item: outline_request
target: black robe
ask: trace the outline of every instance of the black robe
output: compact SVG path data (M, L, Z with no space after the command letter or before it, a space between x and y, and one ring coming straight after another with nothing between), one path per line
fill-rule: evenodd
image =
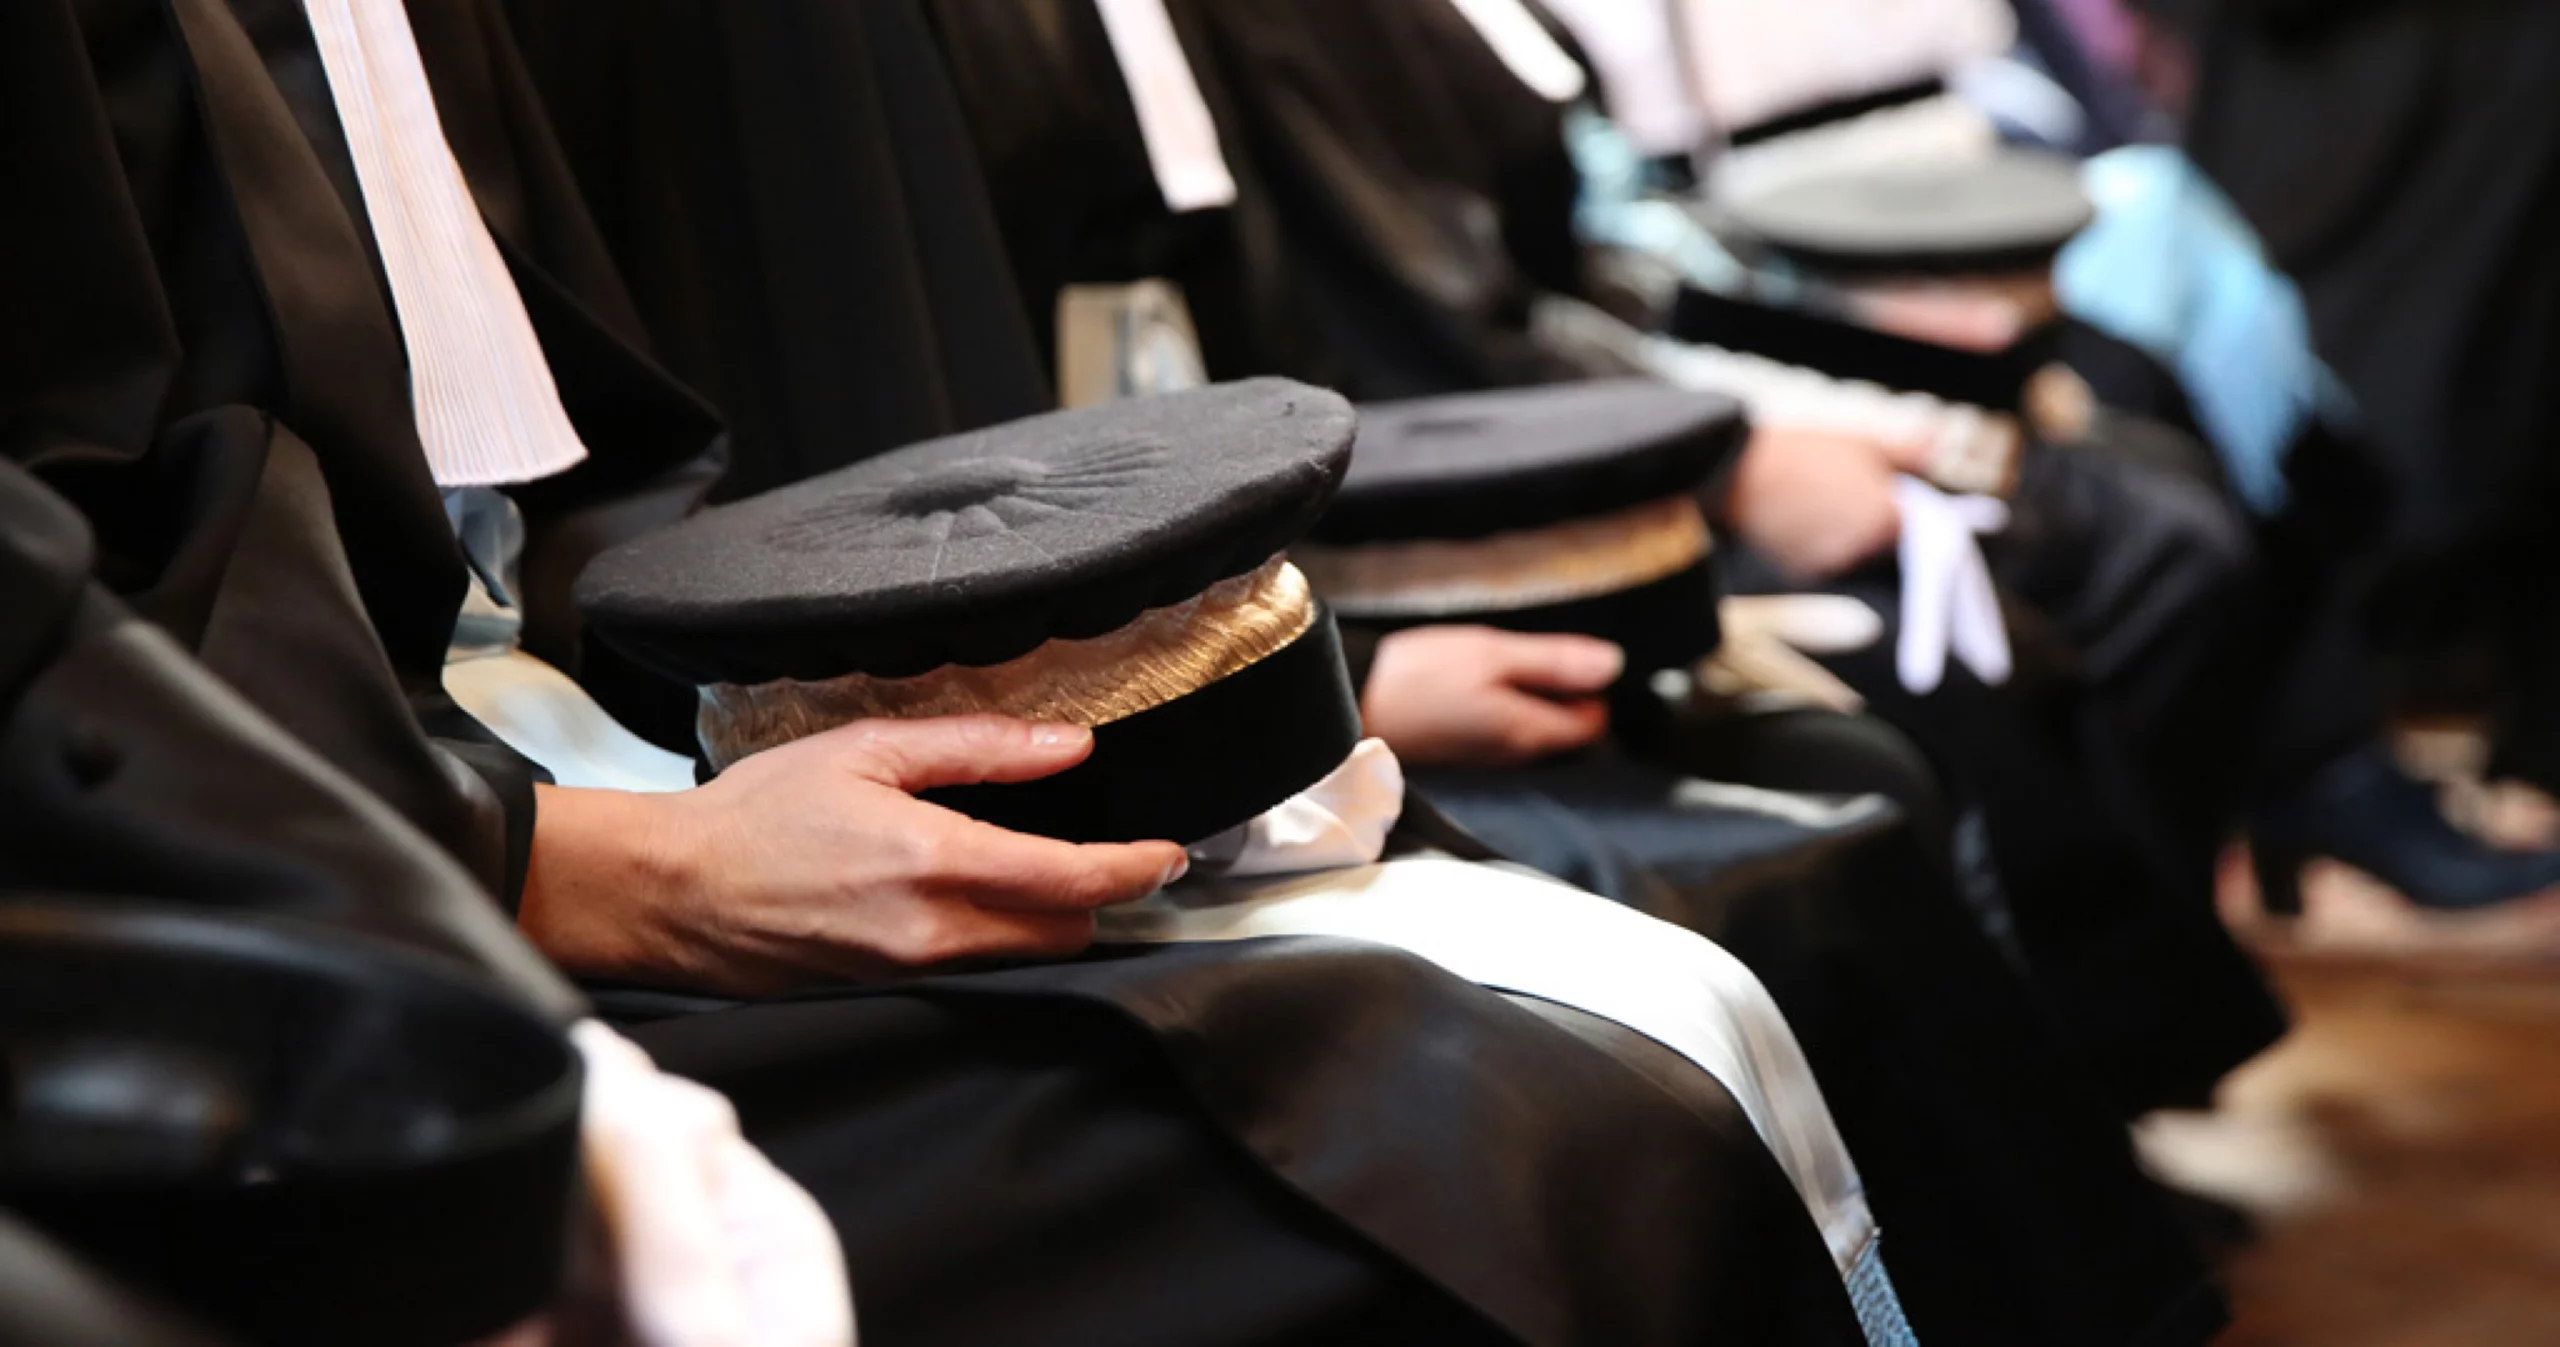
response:
M1362 60L1370 39L1330 43L1307 6L1179 2L1168 7L1220 129L1223 151L1243 193L1235 208L1176 219L1165 215L1099 14L1082 0L935 0L932 11L990 178L1036 331L1048 328L1059 290L1070 284L1166 275L1189 293L1213 377L1282 372L1368 400L1533 382L1572 372L1527 339L1525 318L1534 290L1502 237L1501 213L1473 180L1443 174L1377 125ZM1136 156L1078 157L1076 171L1046 153L1068 136L1139 152Z
M613 999L669 1065L733 1093L749 1131L817 1193L843 1231L869 1341L1855 1343L1859 1334L1838 1277L1796 1195L1728 1093L1649 1042L1567 1011L1530 1009L1374 947L1288 940L1238 947L1153 949L745 1007L624 993ZM464 573L412 426L400 344L308 29L292 0L37 0L0 10L0 197L46 205L0 221L0 454L72 501L97 539L96 574L180 650L331 766L329 780L397 813L504 905L520 885L536 770L455 714L438 686ZM450 140L514 272L590 461L515 494L528 519L528 643L636 719L685 698L587 650L563 596L585 554L690 507L716 465L711 418L655 367L493 9L474 0L422 0L410 9ZM156 779L267 819L285 872L327 853L291 793L168 758ZM0 617L31 689L90 696L53 619L22 641L14 603ZM170 847L145 828L115 824L64 852L165 870ZM38 735L36 766L81 788L84 757L63 752L57 703L10 730ZM801 11L855 27L891 5ZM237 896L245 881L208 871L206 887Z

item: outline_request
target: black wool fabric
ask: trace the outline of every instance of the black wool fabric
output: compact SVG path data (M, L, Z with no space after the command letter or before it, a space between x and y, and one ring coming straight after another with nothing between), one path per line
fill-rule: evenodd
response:
M1336 499L1312 535L1337 544L1428 539L1464 539L1555 524L1695 492L1739 450L1747 429L1739 404L1724 396L1642 381L1614 381L1363 405L1354 462Z
M1179 287L1187 300L1207 370L1213 380L1277 374L1326 387L1352 387L1313 321L1259 166L1226 135L1238 112L1212 67L1201 18L1187 2L1166 7L1217 126L1239 199L1226 207L1175 214L1165 201L1099 12L1090 0L929 0L928 10L1016 282L1023 330L1037 344L1044 368L1055 369L1057 311L1068 287L1164 279Z
M1025 655L1047 640L1092 638L1262 564L1302 533L1330 499L1349 461L1353 416L1338 396L1281 380L1257 380L1113 406L1063 412L908 448L716 510L602 556L579 583L580 606L610 639L668 675L696 684L825 679L855 673L901 678L951 664L986 665Z
M1226 208L1172 216L1156 188L1130 100L1090 0L934 0L932 8L988 177L1036 334L1049 331L1064 286L1164 277L1189 295L1212 376L1280 373L1340 389L1357 398L1405 397L1547 381L1569 372L1526 337L1529 277L1573 269L1567 212L1539 212L1541 233L1514 246L1495 198L1506 193L1449 110L1468 89L1499 85L1453 82L1440 67L1443 52L1496 61L1459 17L1360 4L1270 6L1179 0L1167 6L1217 126L1240 199ZM1515 189L1569 202L1559 123L1548 107L1550 156ZM1382 109L1396 128L1431 121L1434 129L1402 137L1379 117Z
M709 1082L736 1101L749 1134L814 1191L842 1233L868 1340L887 1344L1106 1341L1141 1347L1254 1347L1276 1343L1688 1344L1721 1340L1829 1347L1863 1341L1837 1276L1791 1186L1723 1088L1650 1040L1568 1009L1547 1014L1465 985L1417 958L1353 941L1287 939L1101 950L1073 964L975 974L637 1024L628 1031L667 1069ZM1008 1295L976 1294L989 1267L1012 1269Z
M280 89L317 98L317 57L297 6L47 1L0 13L0 191L47 206L0 219L0 448L17 482L4 494L12 549L51 560L5 562L8 576L51 575L54 581L11 590L6 627L53 613L45 673L11 675L40 708L16 723L8 751L24 828L5 852L17 883L263 904L302 915L370 910L376 933L465 955L565 1008L566 988L512 938L497 908L518 886L535 769L450 713L439 676L462 591L462 564L415 436L390 306L332 169L332 110L312 101L298 119ZM529 558L563 565L602 532L593 513L608 475L624 516L664 512L710 444L706 421L683 443L682 400L628 403L655 422L651 437L627 440L582 417L592 447L627 460L562 483L529 516ZM604 310L527 286L538 332L597 358L613 347ZM96 592L65 591L60 505L77 509L88 539L78 571ZM535 625L575 645L574 625L558 607L535 604ZM369 834L423 851L387 865ZM13 666L33 638L12 634L0 646ZM268 766L209 769L248 753ZM105 779L75 767L101 760L118 765Z
M2014 414L2024 408L2029 382L2063 352L2064 328L2051 325L2027 334L1997 353L1971 351L1887 333L1847 318L1717 293L1693 286L1683 288L1668 319L1668 333L1681 341L1709 344L1816 371L1835 379L1874 383L1890 389L1924 393L1941 399Z
M1366 401L1553 381L1576 372L1528 336L1528 312L1539 288L1532 276L1555 267L1529 265L1514 246L1495 173L1449 109L1468 108L1481 124L1498 125L1475 95L1490 86L1481 76L1454 77L1449 53L1481 52L1482 41L1417 8L1335 0L1275 7L1247 0L1196 0L1210 59L1203 62L1231 94L1235 123L1221 128L1227 146L1259 165L1306 310L1344 372L1344 390Z
M1844 274L1985 274L2042 267L2095 216L2072 160L2021 150L2008 150L1981 161L1817 174L1740 196L1726 204L1732 224L1752 240L1813 270Z
M297 738L323 746L344 771L471 868L494 895L514 893L533 768L448 716L440 669L465 586L462 561L415 436L403 357L307 25L292 4L141 6L110 0L16 7L0 54L11 199L48 202L0 225L11 258L0 315L0 453L29 467L88 517L99 544L98 578ZM595 457L579 469L524 493L526 643L554 663L588 676L611 707L637 723L683 690L589 666L563 578L604 542L683 512L717 463L714 424L696 401L656 376L613 317L620 303L584 248L573 197L558 194L535 128L515 137L505 96L457 97L443 115L469 179L505 208L487 211L563 385L565 406ZM430 73L503 80L508 65L475 5L455 3L417 24Z
M2199 870L2174 825L2146 802L2137 746L2168 760L2188 738L2145 744L2142 727L2115 719L2159 674L2185 646L2175 624L2154 632L2170 644L2124 667L2154 669L2119 692L2092 692L2056 669L2031 634L2050 630L2013 605L2006 612L2023 652L2020 676L1996 688L1952 667L1944 685L1925 698L1904 690L1894 667L1895 578L1888 567L1873 567L1822 586L1887 614L1887 631L1877 646L1822 661L1865 697L1873 713L1912 737L1936 768L1960 814L1975 819L1998 888L1989 912L2021 950L2040 1001L2090 1063L2105 1097L2127 1115L2201 1101L2218 1079L2274 1042L2284 1030L2284 1014L2262 978L2213 914L2209 870ZM1726 580L1739 593L1799 592L1744 548L1726 552Z
M921 16L911 4L756 5L690 0L635 6L584 0L506 0L534 84L659 358L718 407L732 430L731 463L715 494L736 500L907 444L1040 413L1055 405L978 174L969 134Z

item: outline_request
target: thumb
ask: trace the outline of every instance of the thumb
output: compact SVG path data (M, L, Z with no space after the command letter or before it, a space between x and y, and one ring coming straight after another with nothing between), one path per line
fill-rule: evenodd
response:
M1093 747L1092 732L1080 726L1026 721L992 714L919 719L861 721L829 732L821 739L843 738L841 747L853 757L857 771L867 778L910 794L934 788L985 783L1018 783L1055 775L1087 759Z
M1496 675L1512 686L1539 691L1588 696L1604 691L1624 672L1624 652L1612 642L1581 635L1512 635L1496 645Z

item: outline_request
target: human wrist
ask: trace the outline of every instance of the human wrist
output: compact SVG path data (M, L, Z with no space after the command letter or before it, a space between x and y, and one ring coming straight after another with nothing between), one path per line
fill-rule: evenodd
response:
M672 797L537 785L534 834L518 920L519 931L565 972L578 976L609 976L647 965L653 938L646 915L699 886L697 852Z

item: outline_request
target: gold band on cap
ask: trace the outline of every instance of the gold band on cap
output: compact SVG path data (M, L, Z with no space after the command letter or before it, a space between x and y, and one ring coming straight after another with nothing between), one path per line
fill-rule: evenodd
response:
M1622 592L1677 574L1704 559L1713 543L1697 500L1683 494L1603 515L1465 541L1432 540L1343 547L1299 546L1290 553L1328 603L1347 617L1425 618L1526 609Z
M1220 582L1192 599L1146 612L1119 629L1086 640L1053 639L1019 658L986 667L945 666L914 677L891 679L858 674L816 682L785 680L753 685L717 684L702 687L697 730L714 767L722 769L755 752L861 719L904 719L983 713L1094 727L1118 721L1189 695L1283 650L1313 627L1316 612L1307 578L1285 560L1275 558L1251 572Z

